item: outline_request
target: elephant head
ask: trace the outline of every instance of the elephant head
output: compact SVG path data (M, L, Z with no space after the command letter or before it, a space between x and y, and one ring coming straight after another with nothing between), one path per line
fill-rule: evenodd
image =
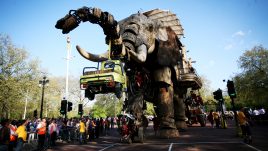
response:
M63 33L67 33L77 27L81 21L88 21L95 24L99 24L103 29L104 33L106 36L106 43L110 42L111 48L110 56L112 59L120 56L134 61L138 63L144 63L149 55L147 54L152 54L154 51L159 50L158 54L161 65L170 65L170 63L177 63L178 60L173 58L180 58L178 57L174 57L174 53L179 54L181 44L178 38L182 33L183 30L177 19L176 15L166 11L158 10L149 11L144 13L140 13L134 14L118 22L114 18L111 14L107 12L103 12L97 8L93 8L83 7L77 10L72 10L63 18L59 20L56 25L56 28L61 29ZM83 57L87 59L95 62L102 61L108 59L109 53L107 53L100 55L95 55L88 52L77 46L77 50ZM166 49L158 49L159 46L168 49L173 49L173 51L163 52ZM174 47L174 44L178 46Z

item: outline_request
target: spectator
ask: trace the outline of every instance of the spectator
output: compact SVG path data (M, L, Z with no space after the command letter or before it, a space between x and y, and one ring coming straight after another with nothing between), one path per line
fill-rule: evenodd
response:
M260 110L258 111L260 115L264 115L265 113L265 109L264 108L260 108L262 109L258 109Z
M27 132L26 127L28 123L28 120L23 120L23 122L22 120L20 124L22 124L17 128L16 133L18 135L18 139L17 144L15 151L21 151L23 147L23 145L26 141L27 137Z
M1 121L1 126L2 128L0 130L0 151L7 151L8 149L8 147L10 139L10 133L9 124L9 120L7 119Z
M79 129L80 137L79 141L80 139L79 143L80 142L81 145L84 141L85 144L85 135L86 129L84 121L81 119L80 120Z
M99 125L100 129L100 134L103 134L104 124L104 120L101 116L100 121L100 127Z
M91 120L90 120L88 129L89 133L89 140L93 140L95 137L95 127L96 125L93 119Z
M114 127L114 117L111 117L111 129L115 128Z
M219 112L215 111L217 112L213 112L213 117L215 121L216 127L217 128L219 128L220 124L220 117Z
M14 119L9 126L10 130L10 140L8 149L9 151L13 151L13 148L15 148L17 143L17 136L15 132L16 132L17 128L17 123Z
M251 130L248 122L248 118L245 116L244 112L244 108L241 108L241 109L238 113L237 115L238 119L242 132L243 138L244 136L244 141L247 143L251 143L252 141Z
M35 128L33 122L30 122L29 125L29 132L28 143L30 143L33 139L34 141L35 135Z
M57 136L57 124L56 124L54 119L53 119L50 124L48 130L49 128L50 140L51 144L49 145L52 147L56 145L55 143Z
M100 127L100 123L99 119L96 119L95 133L95 137L98 138L99 138Z
M256 109L253 110L253 115L256 116L260 115L259 114L259 111Z
M214 123L213 110L210 110L210 112L207 118L210 123L211 123L211 127L214 128Z
M45 141L46 129L46 119L43 119L42 122L39 118L39 122L36 129L37 130L38 138L38 148L39 150L43 150Z
M154 116L153 121L153 126L155 134L155 136L156 136L159 129L160 124L158 118L159 117Z

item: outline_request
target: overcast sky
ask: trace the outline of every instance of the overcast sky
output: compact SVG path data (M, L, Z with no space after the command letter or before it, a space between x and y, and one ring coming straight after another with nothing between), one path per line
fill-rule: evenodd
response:
M267 26L268 28L268 1L264 0L165 0L138 0L134 1L120 0L42 0L0 0L0 33L9 35L16 46L25 48L30 54L30 58L39 58L41 65L50 76L65 76L66 72L66 61L63 59L67 56L66 35L61 34L61 31L54 27L57 20L66 15L70 9L77 9L83 6L93 7L97 7L114 15L115 19L120 20L140 11L146 11L157 8L171 11L178 16L184 29L185 38L181 39L189 51L186 57L190 57L197 62L193 65L196 69L199 75L204 76L210 81L212 90L221 89L226 89L226 84L222 79L230 79L236 74L241 72L238 67L237 61L242 54L256 45L262 45L267 49L268 43L267 37L268 33ZM81 57L75 49L75 45L79 44L82 47L94 53L101 53L108 49L105 44L103 30L97 25L93 25L88 22L80 24L80 26L70 33L72 48L72 54L73 58L70 62L70 66L69 71L72 76L79 77L82 73L83 66L95 66L95 65Z

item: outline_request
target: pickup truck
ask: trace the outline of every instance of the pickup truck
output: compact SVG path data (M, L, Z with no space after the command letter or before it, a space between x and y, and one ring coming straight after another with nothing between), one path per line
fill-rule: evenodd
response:
M122 96L122 92L123 93L127 91L127 77L125 73L123 63L119 60L109 60L101 62L98 63L98 67L85 67L83 70L83 74L80 78L80 86L81 90L85 90L85 95L89 100L93 100L95 98L95 94L115 93L115 94L119 100Z

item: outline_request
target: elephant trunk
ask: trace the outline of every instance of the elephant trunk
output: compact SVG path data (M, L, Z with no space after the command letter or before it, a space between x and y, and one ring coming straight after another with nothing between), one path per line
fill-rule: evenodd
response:
M102 53L104 54L98 55L92 54L86 51L79 46L77 44L76 48L77 50L80 54L82 56L86 59L94 62L99 62L108 60L108 52Z
M129 52L131 58L136 61L136 62L141 63L145 62L147 57L147 47L143 44L139 46L138 46L135 52L135 49L130 49L126 50Z

